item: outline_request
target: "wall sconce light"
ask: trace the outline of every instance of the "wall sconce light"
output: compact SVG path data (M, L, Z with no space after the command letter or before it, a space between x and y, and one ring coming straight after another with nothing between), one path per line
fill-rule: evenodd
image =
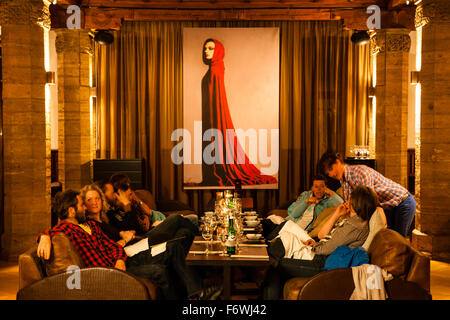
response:
M369 87L368 94L370 98L371 98L375 97L376 93L376 88L374 87Z
M92 97L96 97L97 95L97 88L95 87L90 87L90 96Z
M55 84L56 82L56 75L54 71L47 71L46 74L46 84Z
M410 84L413 84L414 85L419 83L420 81L419 74L421 73L418 71L412 71L410 74Z
M94 41L98 42L101 45L107 45L111 44L114 40L114 36L110 33L104 30L100 30L96 32L94 37Z
M370 40L370 37L367 31L356 31L352 34L351 39L351 40L354 44L359 45L363 45L367 44Z

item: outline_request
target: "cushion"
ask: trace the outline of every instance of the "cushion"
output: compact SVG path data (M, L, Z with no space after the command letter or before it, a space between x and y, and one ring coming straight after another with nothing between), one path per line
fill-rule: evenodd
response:
M382 229L386 228L385 219L383 216L384 214L383 210L379 209L377 209L373 214L370 219L369 222L369 234L366 240L362 246L365 250L368 250L373 239L376 234Z
M139 189L134 191L138 198L140 198L150 209L154 210L157 210L157 206L153 196L148 190L144 189Z
M381 229L374 237L368 251L371 263L377 265L393 275L404 279L408 273L414 253L406 239L401 235L395 231L390 229Z
M316 219L313 224L312 229L309 233L309 237L316 238L321 229L325 223L331 215L336 209L337 207L333 206L335 207L329 207L323 210Z
M83 268L84 264L81 258L75 248L67 237L63 234L57 234L52 237L52 248L51 255L49 260L45 262L45 265L47 276L50 276L61 273L66 272L69 266L78 266L79 268Z

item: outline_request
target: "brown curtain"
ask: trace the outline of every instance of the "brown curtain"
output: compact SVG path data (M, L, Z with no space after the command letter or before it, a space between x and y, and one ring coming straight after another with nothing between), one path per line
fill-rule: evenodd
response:
M349 144L367 144L369 122L368 89L370 77L368 45L357 47L350 42L350 32L343 30L341 23L337 21L241 22L135 22L125 23L120 31L115 32L113 45L96 47L98 140L101 158L146 158L148 187L157 200L175 199L188 203L200 212L213 195L212 191L185 191L182 186L183 182L182 167L172 164L170 153L175 143L170 140L172 130L183 127L182 84L182 27L280 27L280 46L281 50L280 73L280 155L279 190L267 190L251 191L251 196L256 197L258 210L274 208L297 196L301 192L310 187L312 177L316 172L316 164L321 154L329 148L344 152Z

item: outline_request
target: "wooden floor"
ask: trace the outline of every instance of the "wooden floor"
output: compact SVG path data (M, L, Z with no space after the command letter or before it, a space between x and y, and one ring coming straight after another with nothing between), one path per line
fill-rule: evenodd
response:
M450 264L437 261L431 261L431 293L433 297L433 300L450 300ZM18 289L18 266L16 263L1 261L0 259L0 300L15 300Z

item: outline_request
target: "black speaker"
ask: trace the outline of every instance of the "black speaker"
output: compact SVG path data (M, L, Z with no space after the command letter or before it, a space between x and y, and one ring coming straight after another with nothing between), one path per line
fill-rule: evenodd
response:
M93 159L93 182L101 180L108 179L115 173L122 173L127 175L130 179L131 183L131 187L133 190L146 188L145 173L145 159Z

